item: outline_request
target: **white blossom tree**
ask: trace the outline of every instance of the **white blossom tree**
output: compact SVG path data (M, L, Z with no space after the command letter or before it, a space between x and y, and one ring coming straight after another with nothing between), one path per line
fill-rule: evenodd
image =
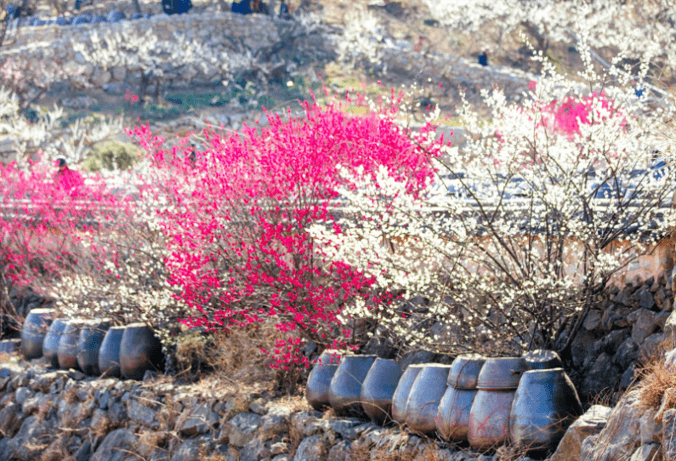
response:
M651 250L656 241L670 231L674 223L671 201L676 152L668 131L673 109L650 108L633 92L633 78L617 65L623 60L617 57L608 71L598 72L583 40L581 50L585 67L585 86L557 72L552 64L537 54L544 71L537 85L518 103L509 103L499 88L481 93L491 115L484 120L466 102L460 112L468 141L462 150L451 146L442 157L430 159L439 174L420 197L407 194L405 185L389 177L384 169L375 183L362 182L342 194L354 213L347 212L338 231L318 225L311 232L323 244L323 252L334 259L350 262L377 279L378 289L411 298L422 295L432 301L428 307L400 311L387 306L354 305L351 317L375 320L394 344L458 353L473 350L494 354L510 354L541 347L552 348L566 354L587 313L615 276L639 255Z

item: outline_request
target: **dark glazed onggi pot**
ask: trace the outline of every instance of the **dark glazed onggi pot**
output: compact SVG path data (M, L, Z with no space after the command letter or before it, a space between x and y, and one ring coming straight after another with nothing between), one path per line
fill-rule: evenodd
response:
M406 421L406 406L410 393L412 387L419 373L421 372L424 365L420 364L412 364L407 367L399 381L392 400L392 417L394 421L400 424L404 424Z
M474 390L477 388L478 377L483 366L486 361L486 357L476 354L470 355L459 355L453 362L449 374L447 384L455 389Z
M109 377L121 377L120 366L120 346L123 334L126 327L122 326L108 328L99 350L98 361L98 368L102 376Z
M325 350L319 358L308 378L306 389L306 397L311 406L317 410L324 410L330 406L329 395L329 386L337 368L341 357L334 350Z
M92 375L99 375L99 368L98 364L99 358L99 351L104 338L107 331L110 327L111 319L102 319L88 322L84 325L80 333L77 346L77 359L79 367L87 374Z
M329 401L336 414L342 416L363 416L364 414L361 404L361 392L362 384L369 370L376 358L376 355L349 355L341 357L341 362L332 379L329 388Z
M529 369L526 360L522 357L508 357L506 358L488 358L482 367L477 380L477 389L517 389L521 376Z
M406 422L409 428L414 431L426 434L433 434L436 429L435 420L438 410L439 404L447 388L447 382L448 376L451 366L439 364L426 364L415 380L410 392L406 407Z
M521 446L527 447L532 450L554 450L570 425L578 417L584 413L576 389L562 368L549 369L528 371L523 375L513 401L510 416L510 435L513 442Z
M453 363L447 381L449 386L440 402L435 422L437 431L443 439L455 442L463 442L467 440L468 434L470 411L477 392L476 387L479 373L486 359L477 355L458 356Z
M85 320L79 319L75 320L70 320L67 322L60 340L57 352L59 367L63 369L68 369L72 368L77 369L79 368L77 358L77 344L81 330L85 323Z
M9 355L15 352L20 351L21 347L21 343L20 339L11 339L5 340L0 341L0 356Z
M477 381L478 390L471 408L468 429L468 439L471 447L478 451L485 451L493 449L509 441L509 417L516 389L522 376L528 369L524 358L492 358L487 360L482 368Z
M42 344L55 315L55 310L51 309L32 309L25 318L21 334L21 346L22 352L26 359L33 359L42 357Z
M48 364L53 368L59 368L58 357L58 347L68 319L60 318L53 321L43 342L43 355L47 361Z
M540 370L556 368L562 368L563 364L559 356L555 351L540 349L538 350L532 351L524 355L524 358L529 369L534 370Z
M120 369L122 376L126 378L139 380L143 379L145 372L149 370L157 370L162 369L163 356L161 343L150 327L142 323L135 323L127 326L124 331L120 346Z
M369 417L373 421L380 425L382 425L391 420L391 414L392 400L396 389L400 379L403 374L399 366L394 360L378 358L374 362L367 374L362 385L361 396L362 406L364 411Z

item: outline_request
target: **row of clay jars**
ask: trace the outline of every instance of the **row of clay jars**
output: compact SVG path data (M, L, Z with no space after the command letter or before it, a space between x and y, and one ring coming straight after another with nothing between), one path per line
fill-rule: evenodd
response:
M517 445L528 447L532 451L549 451L554 450L568 427L583 411L574 386L561 367L562 363L557 354L551 351L534 351L521 358L486 359L480 356L459 356L453 363L448 379L449 387L440 403L436 420L437 431L443 439L457 443L469 440L471 446L478 450L492 449L510 440Z
M331 406L338 415L367 416L376 423L383 424L391 420L391 412L392 398L402 373L398 365L394 360L382 359L375 356L348 356L340 357L332 351L325 351L320 357L316 365L309 376L306 388L306 396L310 405L319 410Z
M50 309L34 309L26 318L22 332L22 351L27 359L39 358L44 355L48 363L55 368L79 368L88 374L142 379L146 370L162 369L163 357L160 343L149 326L141 323L120 327L110 327L110 320L87 321L79 319L70 320L62 319L52 320L56 313Z

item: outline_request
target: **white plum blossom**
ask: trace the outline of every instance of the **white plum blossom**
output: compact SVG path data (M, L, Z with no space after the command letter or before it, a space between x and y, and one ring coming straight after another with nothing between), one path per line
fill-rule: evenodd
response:
M455 353L474 350L492 354L511 354L538 347L566 350L597 298L629 263L652 248L675 224L671 207L676 151L673 140L666 136L673 109L647 106L645 100L636 96L629 77L616 67L604 72L597 70L583 41L585 85L557 72L552 64L538 55L544 70L536 86L519 103L509 102L498 88L481 92L490 118L480 117L466 102L460 110L463 129L467 132L467 144L460 149L451 145L440 158L431 159L437 174L419 197L408 193L405 184L392 179L384 168L374 181L356 181L356 187L341 191L343 200L348 204L338 230L317 224L310 232L322 245L322 252L333 259L348 262L375 278L378 290L402 294L404 300L423 296L431 301L430 306L356 306L345 312L355 318L375 320L394 344Z

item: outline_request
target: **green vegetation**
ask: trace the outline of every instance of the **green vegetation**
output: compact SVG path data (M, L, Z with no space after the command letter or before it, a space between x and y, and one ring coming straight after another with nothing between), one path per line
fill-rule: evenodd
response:
M89 171L94 172L102 169L111 170L123 170L130 169L140 156L140 151L134 144L115 141L108 141L95 146L92 152L83 163L84 167Z

